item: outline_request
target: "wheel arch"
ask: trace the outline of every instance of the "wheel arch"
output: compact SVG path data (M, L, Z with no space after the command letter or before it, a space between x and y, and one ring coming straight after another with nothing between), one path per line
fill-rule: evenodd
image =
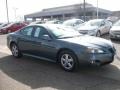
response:
M11 41L9 45L10 49L11 49L12 44L16 44L16 42L15 41Z
M76 57L77 58L78 58L75 52L72 50L68 48L62 48L58 50L56 57L57 59L57 63L59 60L58 61L59 54L63 51L69 51L73 53Z

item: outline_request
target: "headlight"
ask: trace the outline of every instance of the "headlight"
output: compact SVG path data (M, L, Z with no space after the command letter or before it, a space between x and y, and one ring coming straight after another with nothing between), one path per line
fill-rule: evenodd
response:
M97 48L92 48L88 47L88 51L87 49L88 53L105 53L105 51Z

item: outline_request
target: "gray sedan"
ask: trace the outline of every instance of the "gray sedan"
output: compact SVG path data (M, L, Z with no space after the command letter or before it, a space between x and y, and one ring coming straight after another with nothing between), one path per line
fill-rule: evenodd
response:
M112 27L110 31L110 38L113 39L119 39L120 41L120 20L116 22Z
M80 33L89 35L94 36L98 36L99 37L104 34L109 33L110 29L112 25L112 23L106 20L102 19L93 19L95 20L91 20L86 22L82 25L81 24L78 28L77 26L77 29Z
M70 28L67 28L61 25L51 25L45 24L41 25L37 24L35 25L30 25L20 30L15 32L8 35L7 40L7 44L10 49L11 50L14 57L18 58L22 56L23 55L31 56L37 58L39 58L43 60L46 60L54 62L59 62L63 69L64 69L67 71L72 71L77 68L80 62L85 62L97 65L101 65L105 64L110 63L114 60L115 50L114 46L113 45L110 41L103 39L90 36L86 36L79 34L80 33Z

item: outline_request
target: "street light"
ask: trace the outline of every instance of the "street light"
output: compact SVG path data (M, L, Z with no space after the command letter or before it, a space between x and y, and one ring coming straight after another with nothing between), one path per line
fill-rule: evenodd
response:
M8 1L6 0L6 7L7 19L8 24L9 22L9 18L8 7Z
M84 7L83 11L84 10L83 12L84 16L84 21L86 21L86 11L85 4L85 0L84 0L83 9Z
M98 4L98 0L97 1L97 20L99 17L99 11Z

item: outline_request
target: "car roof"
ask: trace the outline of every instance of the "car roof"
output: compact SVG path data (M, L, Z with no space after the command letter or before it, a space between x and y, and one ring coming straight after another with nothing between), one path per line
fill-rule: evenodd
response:
M69 19L63 22L69 22L79 20L80 21L84 21L81 19Z
M91 19L93 20L88 20L91 21L103 21L105 19Z
M27 26L41 26L45 27L54 26L63 26L65 25L57 24L48 24L44 23L46 24L32 24Z

